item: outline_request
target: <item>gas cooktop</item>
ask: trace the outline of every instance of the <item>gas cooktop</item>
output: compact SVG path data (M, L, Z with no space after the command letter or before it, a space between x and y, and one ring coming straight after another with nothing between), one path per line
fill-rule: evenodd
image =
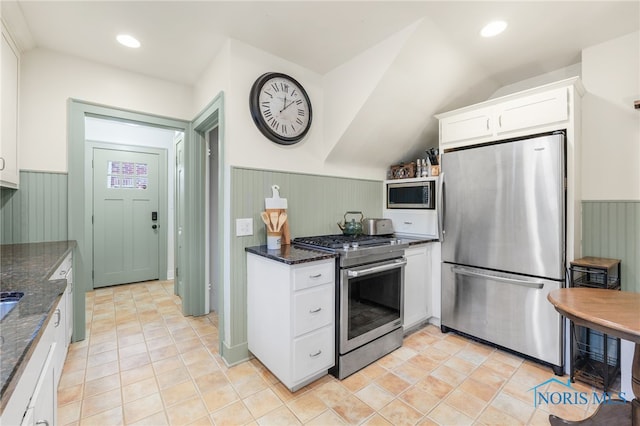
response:
M357 235L349 235L338 234L334 235L329 235L293 238L293 243L295 244L318 247L332 249L339 249L354 248L370 246L376 246L390 244L397 239L390 236L374 236L361 234Z
M339 254L339 263L341 267L374 262L403 256L404 250L409 245L392 236L348 235L336 234L338 235L329 235L293 238L292 243L295 246L331 252Z

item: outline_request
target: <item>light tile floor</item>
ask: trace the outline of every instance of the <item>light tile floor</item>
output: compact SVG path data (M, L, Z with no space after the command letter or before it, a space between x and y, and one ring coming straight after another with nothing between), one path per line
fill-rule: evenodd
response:
M58 392L58 424L105 425L242 425L287 425L291 424L324 425L362 424L367 425L493 425L547 425L549 412L574 420L587 417L596 407L580 405L545 405L535 408L531 388L553 377L551 370L509 354L451 334L442 334L437 327L428 326L406 337L404 346L343 381L327 376L292 394L256 359L228 368L218 353L217 316L183 317L180 308L180 299L173 294L173 281L154 281L100 289L87 293L87 338L70 346ZM575 382L574 389L591 393L590 387ZM548 390L564 391L560 385L551 383Z

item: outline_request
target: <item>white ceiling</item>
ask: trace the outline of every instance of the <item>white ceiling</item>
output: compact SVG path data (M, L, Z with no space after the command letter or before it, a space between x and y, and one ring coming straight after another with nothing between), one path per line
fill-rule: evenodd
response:
M570 1L534 2L384 1L194 1L62 1L2 0L2 16L23 50L40 47L73 55L144 74L192 86L228 37L242 41L322 74L347 61L357 54L424 17L433 21L450 40L501 84L506 84L579 62L583 48L638 30L640 26L640 1ZM508 20L509 26L505 33L495 39L482 39L477 33L486 22L497 18ZM142 42L142 48L135 50L125 48L115 43L115 36L122 32L129 32Z

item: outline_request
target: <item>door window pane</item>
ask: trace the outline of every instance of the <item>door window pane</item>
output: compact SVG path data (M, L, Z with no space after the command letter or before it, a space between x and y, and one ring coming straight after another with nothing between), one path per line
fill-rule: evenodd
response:
M107 161L107 188L112 189L131 189L146 190L148 187L148 167L147 163L141 163L114 161Z

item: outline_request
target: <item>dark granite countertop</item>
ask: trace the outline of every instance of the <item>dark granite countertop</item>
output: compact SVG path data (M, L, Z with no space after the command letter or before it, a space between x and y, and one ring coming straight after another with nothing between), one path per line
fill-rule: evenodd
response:
M316 261L326 259L336 258L338 254L323 251L297 247L292 245L282 245L280 249L268 250L266 245L245 248L245 251L271 259L280 262L290 265Z
M17 383L28 360L40 337L42 331L50 318L51 311L66 288L66 280L47 280L76 245L75 241L62 241L58 242L34 243L0 245L0 291L19 291L25 294L15 307L0 323L0 396L4 407Z

